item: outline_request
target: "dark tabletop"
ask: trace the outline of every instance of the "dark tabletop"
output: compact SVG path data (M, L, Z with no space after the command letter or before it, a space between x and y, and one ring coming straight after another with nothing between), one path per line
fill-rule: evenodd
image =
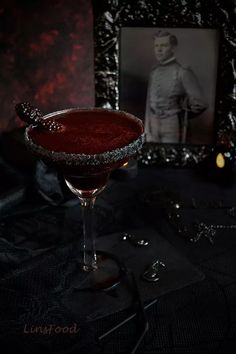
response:
M162 254L168 264L172 264L170 258L177 256L183 269L180 273L174 273L175 268L169 267L168 274L160 271L160 280L156 288L149 287L143 305L148 305L152 299L158 300L145 311L150 327L136 353L155 354L179 354L236 353L236 207L236 190L235 183L220 182L206 177L193 169L153 168L139 168L137 177L124 180L111 179L106 189L97 200L95 211L95 226L98 240L113 239L128 230L138 234L141 230L148 235L158 235L158 242L166 245L166 254ZM45 194L39 193L39 186L27 185L25 196L20 202L14 204L2 213L0 228L1 235L0 240L0 327L1 345L6 347L2 353L16 353L40 353L95 353L131 353L142 331L142 319L136 304L122 299L118 290L109 295L112 302L119 303L120 311L110 306L106 313L106 305L102 318L88 321L85 308L69 303L71 286L69 261L76 256L78 240L82 235L80 207L76 199L70 194L62 194L62 199L45 198ZM48 330L50 324L60 328L79 328L78 333L28 333L37 326ZM111 334L99 342L98 337L137 311L138 315L133 318ZM140 251L133 247L130 254L136 256ZM142 292L143 284L138 277L138 285ZM184 268L192 271L185 274ZM59 191L64 193L64 186ZM94 301L91 296L88 301Z

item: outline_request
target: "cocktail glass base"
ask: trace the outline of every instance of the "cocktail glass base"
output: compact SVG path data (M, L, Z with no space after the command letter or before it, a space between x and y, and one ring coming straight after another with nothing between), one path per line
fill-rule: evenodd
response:
M80 258L77 260L75 260L76 264L76 270L75 270L71 280L72 284L71 284L74 289L83 291L87 290L91 291L95 291L99 290L108 291L114 289L118 285L119 285L122 279L127 273L125 265L115 256L111 253L100 250L96 250L96 268L92 269L89 267L86 269L87 266L80 262ZM81 251L81 260L83 255Z

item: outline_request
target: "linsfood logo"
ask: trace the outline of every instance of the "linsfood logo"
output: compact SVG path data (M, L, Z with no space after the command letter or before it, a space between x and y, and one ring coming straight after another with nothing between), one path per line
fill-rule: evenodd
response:
M81 330L75 322L72 326L58 326L53 324L45 325L41 326L43 325L38 326L34 325L30 326L26 324L24 326L24 334L36 334L43 335L62 334L76 334Z

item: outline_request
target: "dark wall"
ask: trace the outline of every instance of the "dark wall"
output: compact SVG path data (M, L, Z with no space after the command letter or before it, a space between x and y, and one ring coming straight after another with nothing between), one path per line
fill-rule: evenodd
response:
M0 10L0 132L12 129L21 124L15 114L14 107L17 102L26 100L37 106L45 113L64 108L79 106L94 106L93 43L92 8L90 0L54 0L50 1L44 0L9 0L0 2Z

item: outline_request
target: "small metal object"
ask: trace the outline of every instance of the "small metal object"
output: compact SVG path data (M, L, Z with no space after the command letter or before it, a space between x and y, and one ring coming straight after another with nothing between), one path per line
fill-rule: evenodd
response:
M149 241L147 239L143 239L137 238L133 235L128 233L124 233L122 236L122 240L124 241L128 241L133 245L137 247L144 247L149 245Z
M144 272L142 276L142 277L145 281L152 282L156 282L160 279L159 274L159 269L160 267L165 268L165 264L161 261L159 260L157 260L153 262L152 263Z
M219 224L206 224L202 222L198 224L196 224L197 230L196 235L190 239L190 241L195 243L200 240L199 239L203 237L207 238L210 242L212 244L214 244L214 237L217 231L217 230L226 229L231 230L236 229L236 224L227 225Z
M228 209L227 212L228 215L234 217L236 216L236 207L232 207Z
M196 223L197 230L196 234L192 237L191 236L190 241L195 243L199 241L200 238L204 237L208 239L211 244L214 244L214 237L216 233L216 231L213 225L206 225L205 223L201 222L197 224Z

